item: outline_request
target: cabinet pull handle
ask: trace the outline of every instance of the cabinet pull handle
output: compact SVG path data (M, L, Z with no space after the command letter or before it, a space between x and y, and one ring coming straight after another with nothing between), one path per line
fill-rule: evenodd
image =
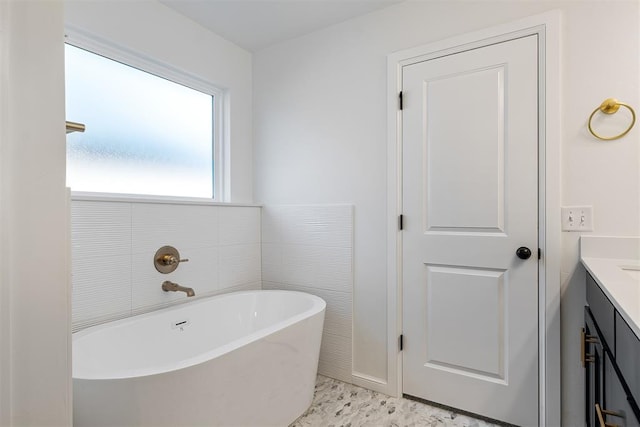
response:
M581 330L581 359L582 367L585 367L587 362L590 363L595 363L595 358L593 354L586 354L586 343L598 343L598 338L595 336L587 335L583 327Z
M607 423L604 421L603 414L621 418L625 418L623 413L613 411L602 409L598 403L596 402L595 407L598 419L601 427L621 427L617 424Z

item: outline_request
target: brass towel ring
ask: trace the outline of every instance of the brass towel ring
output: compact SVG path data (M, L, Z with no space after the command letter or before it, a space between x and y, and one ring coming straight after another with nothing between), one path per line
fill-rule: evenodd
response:
M614 98L608 98L597 108L590 115L588 122L588 128L591 134L597 138L603 140L613 140L621 138L629 132L633 127L636 121L636 115L634 109L630 105L618 101ZM597 134L592 127L592 120L595 114L599 111L605 114L614 114L619 110L620 106L626 107L630 112L632 116L632 120L631 123L626 130L618 135L607 137Z

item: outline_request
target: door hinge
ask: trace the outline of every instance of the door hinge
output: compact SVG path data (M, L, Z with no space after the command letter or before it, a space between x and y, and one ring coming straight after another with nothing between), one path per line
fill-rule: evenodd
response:
M540 261L541 257L541 250L542 249L538 248L538 258Z
M399 226L399 230L403 230L403 215L401 214L398 219L399 223L398 222Z
M399 337L399 345L400 351L403 351L404 343L403 335L402 333Z
M399 108L402 112L403 108L403 93L401 90L399 93Z

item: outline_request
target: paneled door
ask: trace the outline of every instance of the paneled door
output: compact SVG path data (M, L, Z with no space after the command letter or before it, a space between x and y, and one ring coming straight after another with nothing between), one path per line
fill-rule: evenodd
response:
M538 61L537 36L533 35L408 65L403 68L403 253L403 393L509 423L525 426L538 426Z

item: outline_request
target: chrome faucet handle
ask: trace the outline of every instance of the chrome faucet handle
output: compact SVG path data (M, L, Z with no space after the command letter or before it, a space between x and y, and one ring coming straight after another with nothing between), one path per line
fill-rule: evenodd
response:
M175 247L169 246L164 246L157 250L154 256L154 265L157 271L161 273L166 274L170 273L176 270L178 266L181 262L188 262L190 259L181 259L179 253Z

